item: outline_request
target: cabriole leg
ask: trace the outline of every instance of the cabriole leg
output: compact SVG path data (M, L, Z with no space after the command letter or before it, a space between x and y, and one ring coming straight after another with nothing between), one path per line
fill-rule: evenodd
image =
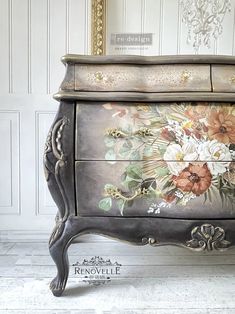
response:
M69 272L69 268L68 253L67 254L68 249L72 236L71 234L71 237L67 231L66 233L66 230L65 223L61 223L59 222L52 233L51 240L49 247L50 254L56 265L57 269L57 273L56 277L52 280L50 284L50 288L54 296L61 296L65 288L67 281ZM54 241L55 237L56 238L58 239ZM63 234L60 236L61 232Z

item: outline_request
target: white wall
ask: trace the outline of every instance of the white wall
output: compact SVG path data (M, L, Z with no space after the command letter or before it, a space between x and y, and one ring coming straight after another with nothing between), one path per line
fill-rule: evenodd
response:
M193 47L193 41L188 45L187 38L188 29L182 20L183 12L183 7L181 3L191 3L191 9L193 9L193 4L195 0L113 0L107 0L107 45L110 41L111 33L153 33L153 45L144 50L140 48L120 50L115 49L115 47L108 45L107 53L112 54L170 55L183 54L195 54L196 52ZM226 12L222 25L223 27L222 33L216 41L211 36L211 45L209 49L201 44L198 53L203 54L222 54L235 55L235 0L228 0L231 4L231 10ZM222 4L227 0L222 0L217 1ZM205 4L209 0L204 0ZM208 25L213 27L213 24Z
M45 138L58 106L57 102L52 99L52 94L57 91L64 74L64 68L59 58L67 52L85 54L90 52L89 38L90 30L90 0L0 0L0 45L1 49L0 68L0 230L33 230L37 233L51 231L54 220L56 209L48 191L43 174L42 161L42 155ZM126 32L152 32L154 37L153 45L144 51L139 48L133 50L119 51L108 45L107 51L111 54L119 54L124 53L154 55L196 53L191 44L186 44L187 28L182 21L182 10L178 0L107 0L108 7L107 14L107 45L109 42L111 33ZM211 48L200 47L199 53L225 54L235 54L235 29L234 24L235 0L231 0L231 12L226 13L223 24L223 32L217 40L212 40Z
M50 230L53 226L56 209L48 191L43 174L42 157L45 138L59 104L52 99L52 94L57 92L64 75L65 68L60 61L61 56L69 52L84 54L89 54L90 12L90 0L0 0L0 48L1 53L0 64L0 230Z

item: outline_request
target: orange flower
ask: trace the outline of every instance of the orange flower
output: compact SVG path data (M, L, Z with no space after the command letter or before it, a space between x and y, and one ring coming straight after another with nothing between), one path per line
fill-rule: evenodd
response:
M161 135L164 139L169 141L172 142L170 141L175 141L176 139L176 137L173 131L170 131L166 128L164 128L163 130L162 128Z
M198 196L202 194L210 187L211 183L212 176L206 164L205 163L202 167L201 165L197 165L189 164L189 166L182 171L179 175L180 176L173 176L173 181L177 188L178 188L184 192L192 192L196 195Z
M227 109L225 108L221 108L218 112L216 109L212 109L207 121L208 121L208 135L210 139L215 139L225 144L234 143L235 143L235 117L233 114L229 113Z
M230 183L235 184L235 163L233 162L231 162L229 167L228 171L225 172L223 176L224 179Z
M190 119L194 121L198 121L199 119L204 118L208 110L208 106L207 103L203 103L203 104L198 103L195 105L191 105L187 106L187 108L185 112L185 115L190 118Z
M116 112L112 115L113 117L117 116L122 117L126 115L127 113L128 115L128 109L124 107L120 106L119 106L115 103L106 103L102 105L106 110L115 110Z
M171 203L175 200L176 196L175 193L170 191L171 192L166 193L163 197L163 198L167 203Z

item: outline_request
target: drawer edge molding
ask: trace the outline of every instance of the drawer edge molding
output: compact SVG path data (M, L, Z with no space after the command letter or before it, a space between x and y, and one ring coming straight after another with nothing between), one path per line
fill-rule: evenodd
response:
M174 63L181 64L189 63L196 64L235 64L235 60L234 56L222 55L175 55L153 56L126 55L113 55L99 56L72 54L65 54L61 59L62 63L67 64L140 64L144 65L161 64L176 64Z
M59 101L62 100L77 101L118 101L130 101L142 102L147 101L154 102L165 102L188 101L200 101L231 102L235 102L235 93L211 92L183 92L159 93L151 93L129 92L65 92L61 91L53 95L55 100Z

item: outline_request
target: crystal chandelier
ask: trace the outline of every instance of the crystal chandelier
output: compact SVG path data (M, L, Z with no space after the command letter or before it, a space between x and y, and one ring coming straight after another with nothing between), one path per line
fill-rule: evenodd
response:
M182 9L182 22L187 26L188 30L187 39L187 43L193 42L193 45L195 52L198 52L199 48L203 45L210 49L211 41L211 37L216 39L222 34L223 30L222 24L226 13L231 11L231 4L230 0L181 0L180 2Z

